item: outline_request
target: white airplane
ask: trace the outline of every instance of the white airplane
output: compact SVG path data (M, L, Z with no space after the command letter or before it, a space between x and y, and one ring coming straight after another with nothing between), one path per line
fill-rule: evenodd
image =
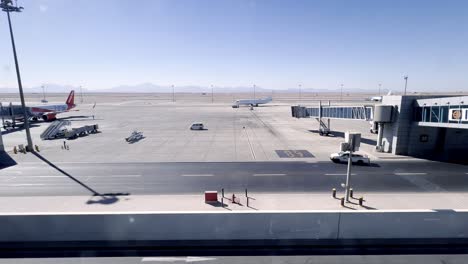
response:
M382 96L374 96L372 97L371 97L368 99L366 99L372 101L377 102L381 102L382 100ZM391 95L392 95L392 91L389 91L387 94L388 96Z
M240 99L236 100L234 105L231 107L236 108L237 108L242 105L259 107L257 106L260 104L264 104L268 103L272 101L272 98L270 97L266 97L268 98L258 99Z
M52 121L56 119L56 114L69 111L76 106L74 102L74 91L72 90L64 104L45 104L30 106L26 106L27 116L34 121L41 119L45 121ZM11 119L13 124L17 121L24 122L24 114L21 105L15 105L10 102L8 105L0 103L0 116L3 122L5 122L5 119Z
M76 106L74 102L74 90L72 90L69 95L65 103L63 104L47 104L32 106L28 106L29 110L33 117L31 118L34 120L41 118L45 121L51 121L55 120L58 113L67 112L74 108Z

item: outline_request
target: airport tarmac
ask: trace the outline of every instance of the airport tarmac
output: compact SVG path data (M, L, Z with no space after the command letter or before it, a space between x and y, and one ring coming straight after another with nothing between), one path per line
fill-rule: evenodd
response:
M335 120L331 121L332 136L321 136L317 134L318 122L313 119L296 119L291 117L290 106L299 103L287 97L249 111L249 107L231 108L232 101L226 96L213 102L208 98L197 99L188 95L173 102L167 98L154 99L149 95L95 95L96 105L87 97L82 105L77 97L78 110L58 115L59 118L71 120L73 127L85 125L98 124L101 132L72 140L66 140L69 150L62 149L64 140L41 140L39 134L50 124L45 122L35 123L32 129L33 141L40 149L39 155L12 152L13 146L26 143L24 130L14 131L3 131L3 142L8 153L18 165L0 169L0 193L5 199L28 198L27 204L33 208L37 201L34 197L59 197L64 205L72 203L67 197L78 196L87 198L93 194L129 194L133 197L167 195L199 195L206 190L222 190L239 193L248 188L250 192L265 196L263 208L276 208L281 198L267 197L281 194L314 195L323 201L322 209L335 209L340 206L330 196L331 188L338 188L345 180L346 164L333 164L329 159L330 153L337 152L345 131L349 130L363 133L360 153L370 155L371 166L353 166L353 186L358 194L373 199L375 208L391 209L464 208L468 172L466 166L427 161L408 157L374 152L376 135L369 133L370 122ZM143 131L145 138L132 144L123 140L135 129ZM203 122L207 129L202 131L190 131L191 122ZM370 104L363 97L354 101L334 102L338 104ZM300 102L305 105L318 105L317 98L306 98ZM293 208L313 209L319 207L307 205ZM395 203L395 193L401 202ZM408 198L416 203L407 204ZM181 210L192 209L181 206Z
M76 111L60 114L58 118L71 120L73 128L84 125L98 124L101 133L67 141L70 150L62 150L63 140L41 140L40 135L50 123L42 122L33 123L31 131L34 144L38 145L42 155L55 162L67 161L72 162L134 162L138 161L159 162L215 162L246 161L299 161L312 162L328 160L330 153L339 151L339 145L343 140L344 131L350 130L362 133L363 141L361 152L375 159L377 154L372 150L377 136L369 132L370 122L331 120L332 137L320 137L317 132L319 125L315 119L296 119L291 116L290 106L295 103L288 97L276 100L269 104L249 110L249 107L231 108L232 101L227 94L211 103L211 96L201 98L197 95L177 95L179 99L173 102L167 98L161 99L156 95L119 95L111 94L87 98L82 105L79 97L75 98L77 105ZM13 147L26 142L24 130L14 131L3 131L3 141L7 152L12 153ZM134 129L143 132L145 138L133 144L128 143L124 140ZM192 131L188 128L194 122L202 122L207 128L202 131ZM30 161L30 155L12 154L16 161ZM319 98L304 98L301 102L307 105L316 105ZM335 102L343 104L370 104L364 100L365 95L353 102ZM243 98L249 95L238 95Z

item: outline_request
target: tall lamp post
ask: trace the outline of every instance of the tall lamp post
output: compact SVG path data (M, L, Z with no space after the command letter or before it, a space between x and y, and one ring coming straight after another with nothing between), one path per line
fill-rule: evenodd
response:
M175 94L174 85L172 85L172 101L175 102Z
M302 86L303 85L299 84L299 105L301 103L302 95L302 89L301 91Z
M253 95L255 101L256 98L256 86L254 83L253 88Z
M30 151L34 151L33 146L30 130L29 124L29 120L27 110L25 105L25 101L23 91L20 73L15 44L13 32L10 15L10 12L21 12L23 9L23 7L14 6L11 0L1 0L0 5L1 10L7 13L7 15L11 40L16 71L18 85L23 113L24 117L24 124L26 133L27 141L27 149Z
M404 95L406 95L407 88L407 84L408 76L406 75L404 76L405 82Z
M211 100L213 104L214 102L214 88L212 84L211 86Z
M341 84L341 88L340 97L340 101L342 101L343 91L343 84Z

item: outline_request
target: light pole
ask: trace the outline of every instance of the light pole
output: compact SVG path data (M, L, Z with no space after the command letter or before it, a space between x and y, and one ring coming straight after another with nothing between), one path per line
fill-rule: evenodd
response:
M303 85L299 84L299 105L301 102L302 95L301 86Z
M406 75L404 76L405 82L404 95L406 95L407 85L408 76Z
M381 88L382 84L379 84L379 94L378 92L379 96L381 96Z
M253 95L255 101L256 98L256 86L254 83L253 88Z
M25 103L20 73L15 44L12 26L10 16L10 12L21 12L23 9L23 7L13 6L12 1L10 0L1 0L0 4L0 8L7 13L7 15L12 46L15 64L16 70L17 79L21 102L24 118L24 124L26 133L27 141L27 146L29 151L34 151L33 146L30 130L29 123L29 119Z
M172 101L175 102L175 94L174 85L172 85Z
M341 84L341 88L340 97L340 101L342 101L343 91L343 84Z
M45 87L43 84L41 87L43 91L43 99L40 101L43 103L47 103L45 92Z
M212 94L211 98L213 104L214 102L214 88L212 84L211 86L211 96Z
M80 102L83 103L83 97L82 86L80 86L80 93L81 97Z

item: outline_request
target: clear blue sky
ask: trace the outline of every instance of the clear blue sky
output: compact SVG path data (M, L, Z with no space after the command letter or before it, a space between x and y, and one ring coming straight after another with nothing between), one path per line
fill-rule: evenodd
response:
M384 88L398 90L403 86L403 74L409 74L409 89L419 91L468 90L468 1L398 1L352 1L348 0L298 1L267 1L141 0L137 1L121 0L18 0L25 9L23 13L12 15L23 78L24 86L35 86L44 83L79 85L92 89L107 88L119 85L130 85L147 82L164 85L235 86L250 86L254 83L261 87L275 89L296 87L299 83L308 88L337 89L342 82L345 88L377 89L379 82ZM10 40L8 36L6 14L2 12L0 16L0 87L16 87Z

